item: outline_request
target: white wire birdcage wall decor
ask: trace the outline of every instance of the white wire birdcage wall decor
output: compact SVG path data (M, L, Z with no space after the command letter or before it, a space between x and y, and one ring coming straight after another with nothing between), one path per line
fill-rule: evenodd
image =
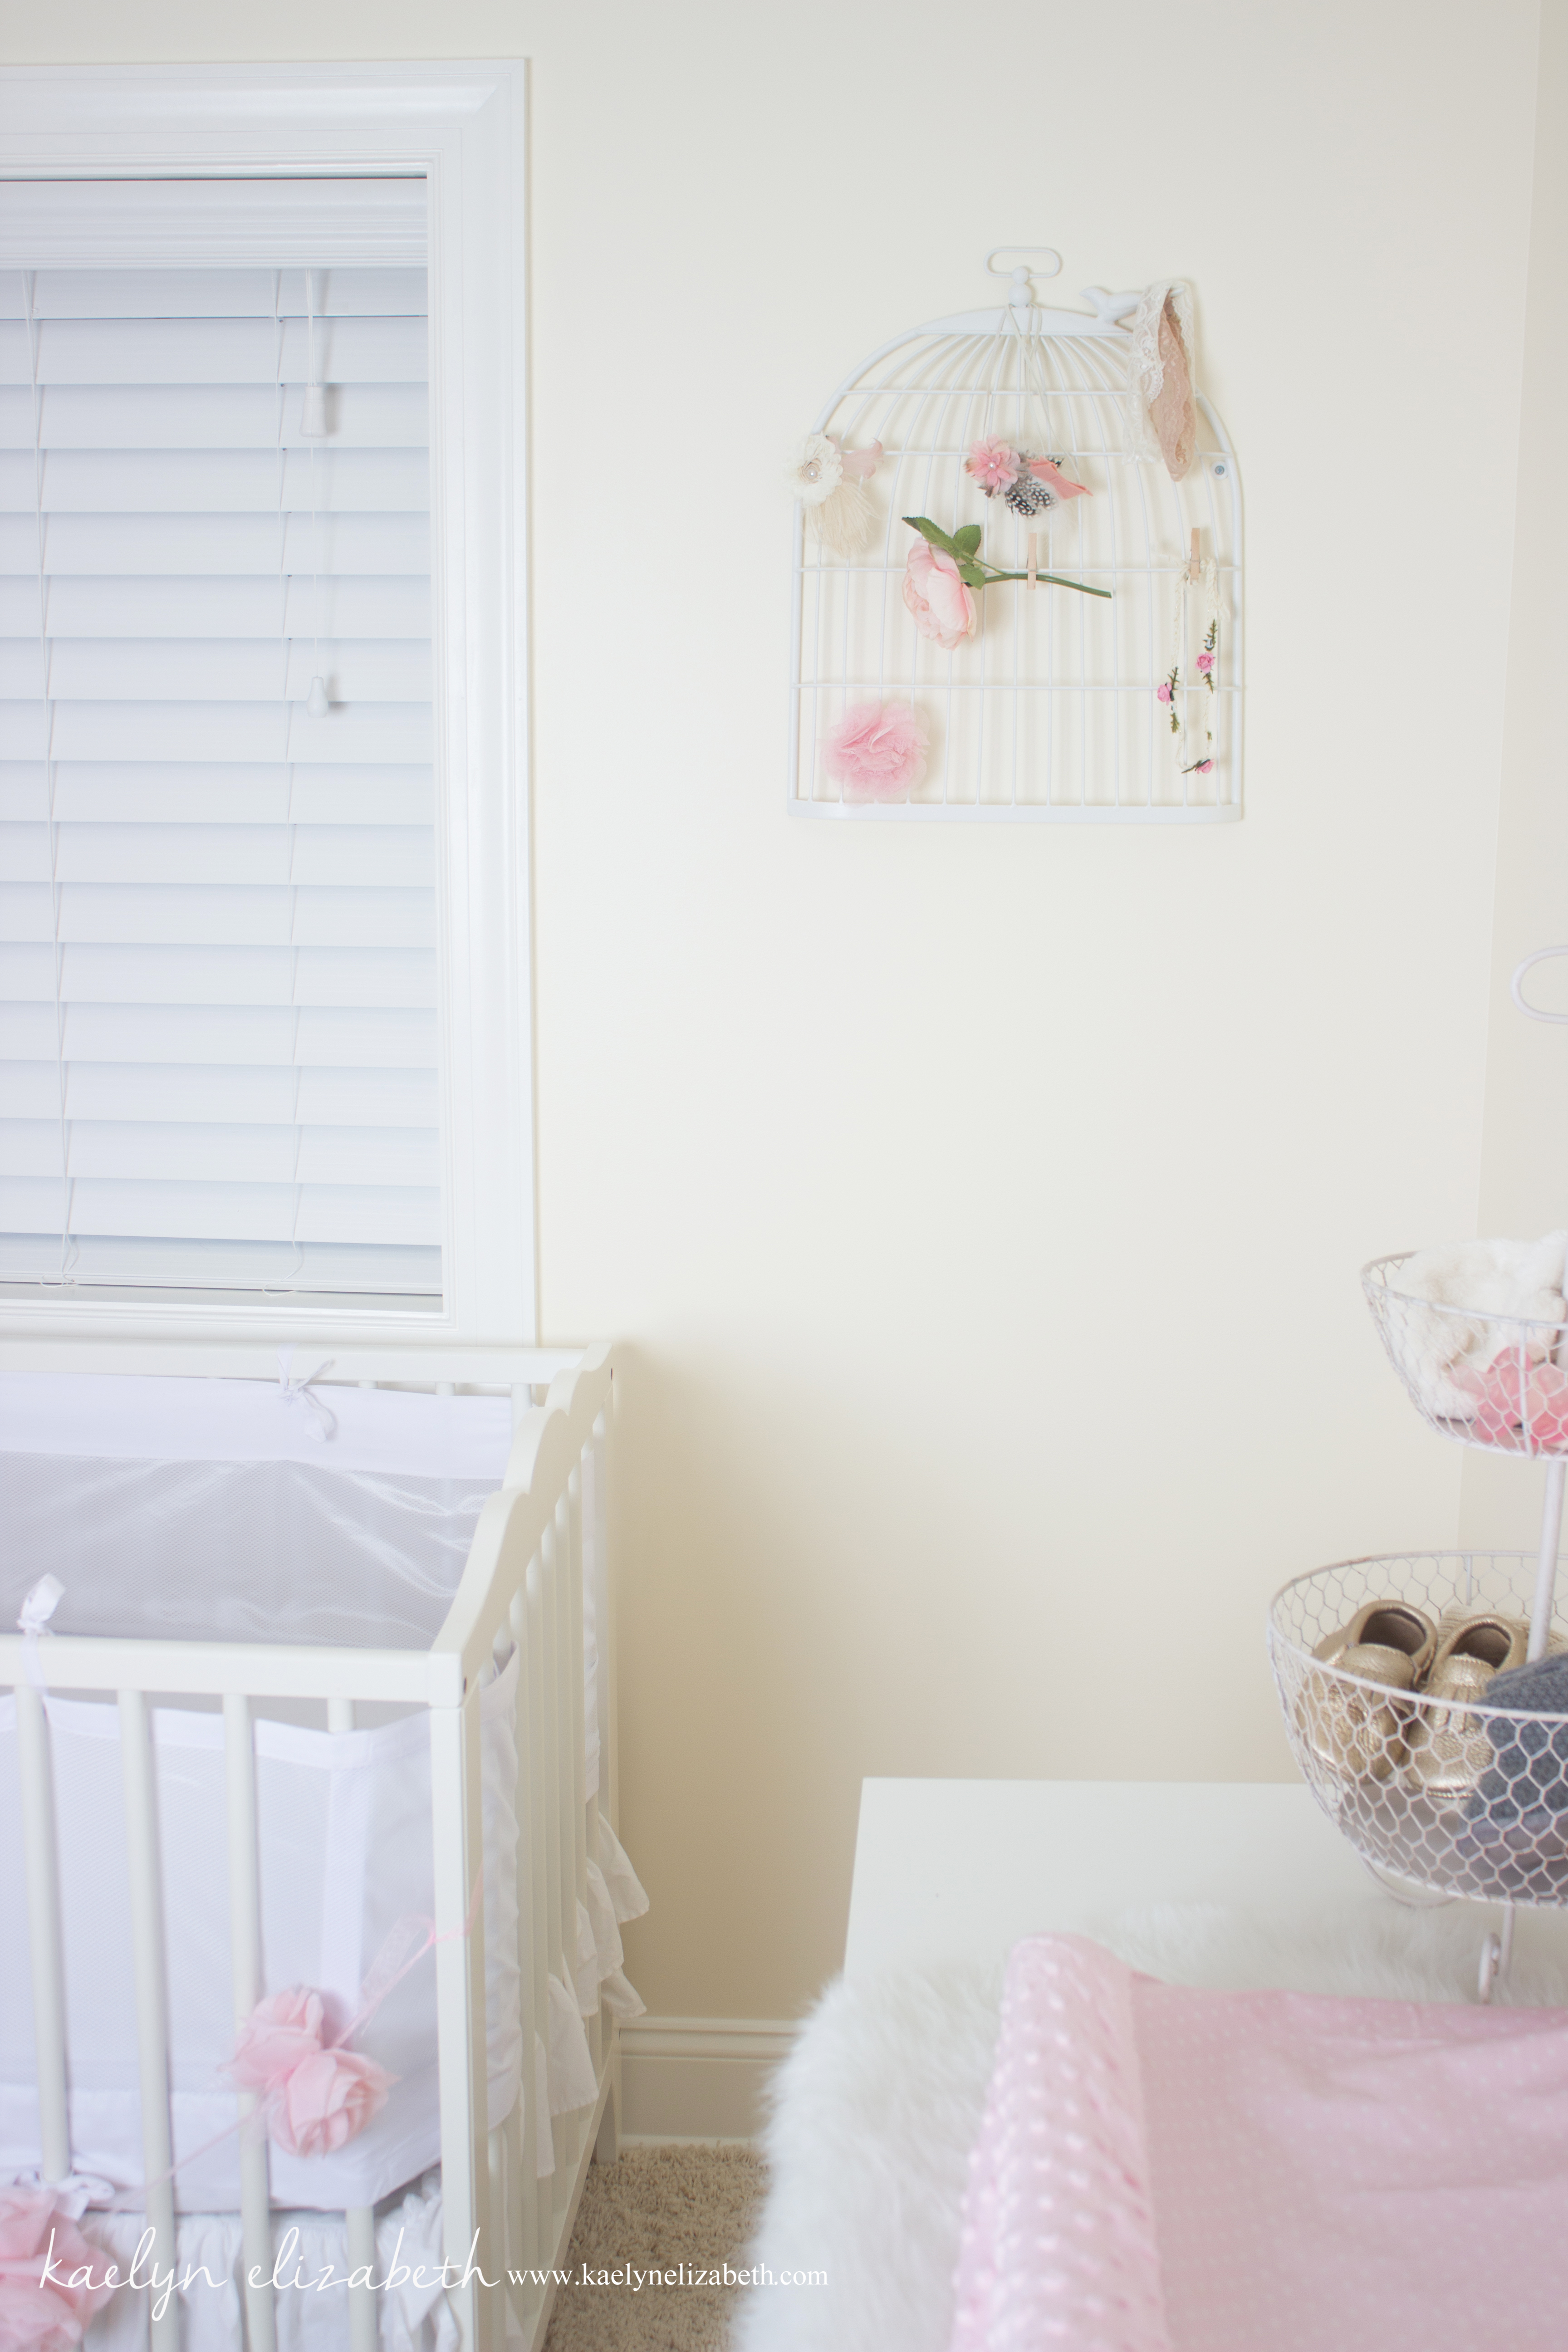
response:
M807 531L805 508L795 504L789 794L798 814L847 819L1198 824L1235 821L1242 813L1242 509L1236 456L1211 404L1197 395L1198 446L1184 479L1173 482L1163 462L1126 455L1124 427L1130 332L1121 321L1140 298L1089 291L1093 311L1041 309L1020 268L1001 308L936 320L880 347L844 379L814 426L852 451L880 442L883 455L866 488L876 511L869 545L846 557ZM902 592L914 513L951 532L979 523L985 563L1025 573L1033 530L1039 568L1111 592L1109 600L1023 579L978 592L978 628L950 653L918 632ZM823 759L824 733L853 709L880 703L912 711L928 739L924 776L896 802L849 798ZM973 444L991 436L1055 459L1089 491L1027 522L985 495L963 466ZM1204 597L1190 579L1194 548L1214 565L1219 637L1212 690L1194 664L1204 635ZM1178 662L1177 729L1161 690Z

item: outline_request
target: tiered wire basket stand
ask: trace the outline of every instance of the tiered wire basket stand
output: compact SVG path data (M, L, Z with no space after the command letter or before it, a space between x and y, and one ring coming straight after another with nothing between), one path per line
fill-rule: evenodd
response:
M852 370L826 403L813 427L859 451L879 441L884 455L868 488L877 514L870 544L849 557L819 545L797 506L794 527L788 801L795 814L885 824L913 821L1212 824L1241 816L1242 506L1236 455L1213 406L1198 395L1199 448L1179 484L1159 462L1127 456L1123 435L1133 294L1086 289L1087 310L1037 304L1030 279L1059 271L1060 257L1046 248L1041 258L1012 271L986 263L1011 288L996 307L935 319L885 343ZM918 635L901 596L911 514L926 515L948 533L978 523L986 562L1017 572L1026 569L1030 530L1040 532L1040 567L1110 592L1109 597L1018 584L986 588L978 632L950 653ZM902 803L863 805L847 798L822 759L823 736L849 706L908 702L931 730L929 770ZM1058 507L1046 523L1027 526L984 494L963 467L972 445L990 436L1058 460L1090 493ZM1195 546L1215 566L1219 652L1212 693L1194 671L1198 598L1183 595ZM1175 647L1181 657L1183 717L1213 744L1208 764L1171 728L1171 703L1161 696Z
M1518 1906L1568 1908L1568 1713L1528 1712L1394 1689L1333 1664L1332 1643L1363 1609L1390 1602L1418 1612L1440 1632L1458 1619L1487 1615L1513 1627L1530 1662L1568 1648L1568 1625L1558 1607L1560 1546L1568 1463L1568 1324L1437 1306L1400 1287L1409 1254L1378 1259L1363 1270L1363 1286L1389 1357L1417 1412L1438 1433L1471 1447L1545 1464L1545 1484L1538 1552L1464 1551L1393 1555L1346 1561L1297 1577L1274 1598L1269 1626L1270 1655L1292 1751L1318 1801L1388 1890L1414 1903L1465 1899L1502 1906L1501 1924L1483 1937L1478 1990L1485 2001L1506 1978ZM1527 1002L1523 981L1532 965L1568 950L1553 947L1526 959L1513 976L1513 1000L1531 1019L1565 1022ZM1487 1366L1486 1378L1465 1377L1465 1364Z

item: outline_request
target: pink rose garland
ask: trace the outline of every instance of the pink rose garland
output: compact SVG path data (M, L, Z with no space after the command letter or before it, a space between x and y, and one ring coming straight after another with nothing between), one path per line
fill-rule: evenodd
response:
M957 562L948 553L920 537L909 550L902 596L921 635L952 652L965 636L973 635L977 624L977 609L973 596L960 576Z
M289 2154L305 2157L336 2152L365 2127L384 2104L395 2078L374 2062L344 2047L322 2043L323 2009L320 1994L297 1989L263 1999L241 2029L229 2070L236 2084L260 2095L269 2137Z
M851 709L827 730L823 746L824 763L829 774L844 786L846 800L902 801L925 776L929 733L924 718L906 705L868 702Z

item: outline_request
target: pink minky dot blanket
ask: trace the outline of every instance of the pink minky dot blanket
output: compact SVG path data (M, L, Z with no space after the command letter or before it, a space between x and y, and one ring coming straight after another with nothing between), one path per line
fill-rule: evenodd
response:
M1088 1938L1047 1935L1017 1945L1009 1960L995 2064L966 2194L952 2352L1563 2352L1568 2332L1568 2012L1181 1989L1141 1976Z

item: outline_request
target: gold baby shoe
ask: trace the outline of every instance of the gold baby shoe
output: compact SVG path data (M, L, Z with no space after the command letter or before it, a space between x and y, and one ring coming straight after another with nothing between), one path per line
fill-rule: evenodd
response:
M1406 1736L1409 1771L1430 1795L1448 1801L1468 1796L1493 1764L1493 1749L1484 1718L1468 1712L1463 1702L1484 1702L1487 1687L1497 1672L1525 1663L1529 1628L1520 1618L1488 1612L1456 1619L1446 1614L1424 1695L1426 1702L1455 1702L1442 1705L1426 1704L1414 1710Z
M1333 1675L1308 1674L1299 1706L1299 1724L1310 1750L1335 1776L1387 1780L1405 1759L1405 1727L1412 1710L1389 1695L1417 1689L1437 1650L1437 1630L1423 1612L1398 1601L1385 1600L1366 1604L1345 1624L1316 1645L1314 1656L1337 1670Z

